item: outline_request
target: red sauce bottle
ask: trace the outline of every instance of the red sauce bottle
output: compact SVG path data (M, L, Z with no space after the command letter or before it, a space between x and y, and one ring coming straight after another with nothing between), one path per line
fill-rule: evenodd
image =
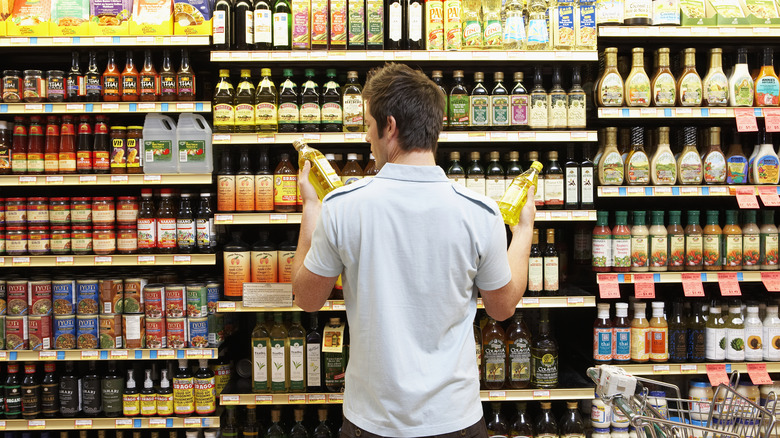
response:
M145 52L144 66L140 74L140 101L154 101L159 100L160 94L160 78L155 69L152 60L151 50L147 49Z
M26 174L27 170L27 158L28 138L26 120L24 117L14 117L14 126L11 155L12 174Z
M48 116L47 119L45 144L44 155L44 170L46 174L57 174L59 171L59 154L60 132L60 121L58 116Z
M84 115L79 117L79 121L76 156L77 158L76 167L78 173L85 174L93 173L93 165L92 136L92 128L90 123L89 116Z
M73 122L73 117L67 115L62 117L62 123L60 131L59 164L59 173L64 174L71 174L76 173L76 152L75 148L76 144L76 139L75 128Z
M107 66L102 78L102 92L103 100L107 102L115 102L120 100L120 74L116 65L114 51L109 51L108 56Z
M44 173L44 132L40 116L32 116L30 120L27 157L27 173L30 174L39 175Z
M163 53L163 59L160 74L160 91L162 101L173 101L177 100L177 72L173 68L170 55L170 51L166 49Z
M110 167L110 146L109 129L107 123L108 118L105 116L97 116L94 128L93 159L93 169L96 174L105 174L109 173Z
M182 58L180 68L177 74L177 96L179 101L191 101L195 100L196 88L196 82L194 73L189 61L189 57L187 49L182 49Z
M121 101L138 101L139 97L139 85L140 79L139 74L135 67L133 59L133 52L128 50L126 54L126 65L121 74Z
M0 121L0 174L11 174L11 138L7 123L4 121Z

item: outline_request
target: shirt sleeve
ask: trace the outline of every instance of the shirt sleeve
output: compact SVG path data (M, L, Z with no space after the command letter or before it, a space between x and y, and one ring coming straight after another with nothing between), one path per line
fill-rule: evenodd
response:
M478 288L486 291L499 289L510 282L512 276L507 254L507 240L505 227L499 214L495 219L488 241L486 248L480 255L477 272L475 279L475 283Z
M326 203L323 203L318 222L312 236L311 246L304 260L304 266L313 273L325 277L334 277L340 275L343 270L343 265L341 257L336 244L336 235L335 226Z

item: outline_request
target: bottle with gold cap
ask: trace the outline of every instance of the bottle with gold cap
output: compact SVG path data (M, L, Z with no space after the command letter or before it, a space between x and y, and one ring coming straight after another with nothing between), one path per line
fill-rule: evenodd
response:
M219 81L216 87L213 99L213 123L214 127L213 132L218 133L234 132L235 116L235 92L232 84L230 80L230 71L227 69L219 69Z
M486 196L498 202L501 198L506 189L505 176L504 170L499 161L500 159L500 153L497 151L493 151L489 153L490 162L487 166L485 188Z
M532 187L537 187L538 177L544 166L538 161L534 161L529 169L514 179L498 203L499 209L506 224L513 226L519 224L520 214L527 200L528 190Z
M235 132L256 132L255 107L255 88L251 76L251 71L248 69L241 69L241 79L236 89L235 104Z
M343 132L362 132L364 129L364 111L362 93L362 88L358 80L358 73L355 71L349 71L347 75L347 81L344 87L343 96Z
M303 138L294 141L293 145L298 152L299 158L299 168L302 169L306 161L311 162L311 170L309 176L309 181L314 187L320 200L331 191L339 187L343 186L341 179L325 157L320 151L309 146Z
M447 177L451 180L455 182L460 184L465 187L466 173L460 162L460 152L454 151L450 153L450 165L446 172Z
M262 78L257 88L255 99L255 115L257 127L259 132L277 132L278 128L277 110L278 106L278 97L275 85L271 79L271 70L267 67L260 70Z

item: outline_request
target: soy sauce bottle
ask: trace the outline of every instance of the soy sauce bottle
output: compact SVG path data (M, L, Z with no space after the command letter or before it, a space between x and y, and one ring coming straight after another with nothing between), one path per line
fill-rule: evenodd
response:
M56 373L56 364L52 362L47 362L44 366L45 373L41 385L41 409L43 417L48 418L52 418L56 416L59 411L58 382Z
M73 362L66 362L64 371L60 377L58 389L59 407L60 415L64 417L75 417L81 410L80 405L79 380L75 373Z
M25 376L21 386L22 398L22 417L27 420L36 419L41 413L41 386L36 377L36 368L35 363L25 363Z
M101 378L97 372L95 362L90 360L87 372L82 379L81 390L82 411L87 416L92 417L96 417L100 415L102 411L101 382Z
M17 363L8 363L8 375L4 387L5 409L5 418L10 419L20 418L22 406L21 381L18 374L19 366Z

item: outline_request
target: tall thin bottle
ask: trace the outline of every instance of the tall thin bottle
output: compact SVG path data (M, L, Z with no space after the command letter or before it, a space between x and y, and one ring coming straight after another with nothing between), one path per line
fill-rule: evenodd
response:
M256 132L255 89L251 76L251 71L248 69L243 69L240 71L241 79L236 88L234 106L235 104L235 132Z
M326 72L327 81L324 86L323 92L321 96L322 104L322 130L326 132L343 132L343 127L342 90L336 80L336 69L328 69Z
M320 132L321 116L320 95L318 90L318 86L314 79L315 74L313 69L306 69L305 72L306 81L304 82L302 91L300 97L300 130L303 132Z
M255 115L257 127L259 132L277 132L278 128L277 110L278 106L278 97L275 85L271 79L271 69L264 68L260 70L262 78L257 88L255 95Z
M677 86L678 92L678 105L683 106L700 106L702 102L702 84L701 79L696 70L695 55L695 48L687 48L684 52L684 69L678 80Z
M549 101L546 90L543 86L542 71L541 67L536 67L534 79L534 87L530 94L528 116L528 127L533 130L543 130L548 128L549 124Z
M551 326L547 309L542 309L540 319L539 331L533 342L531 349L531 384L538 388L555 388L558 384L558 345L551 332Z
M465 130L470 124L470 100L468 91L463 82L463 70L457 70L453 72L454 83L449 93L448 117L450 130Z
M489 317L487 322L482 330L483 374L485 388L490 389L501 389L504 385L506 381L506 365L507 355L506 336L504 330L494 319Z
M292 30L292 8L289 0L276 0L273 9L273 43L272 45L274 50L291 50Z
M292 79L293 74L292 69L283 69L283 75L285 79L279 86L278 111L278 126L279 132L296 132L300 123L300 110L298 102L298 92L296 83Z
M728 105L729 99L729 92L728 79L723 71L722 64L722 48L712 48L710 51L710 68L702 83L703 87L703 104L707 106L724 106Z

